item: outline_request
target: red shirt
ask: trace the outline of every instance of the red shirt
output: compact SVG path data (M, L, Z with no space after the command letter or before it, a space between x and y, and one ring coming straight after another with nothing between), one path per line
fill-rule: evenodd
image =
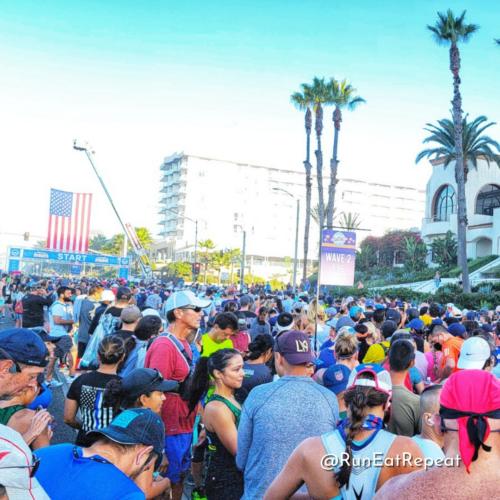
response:
M171 340L165 337L162 337L155 340L147 352L145 360L145 368L157 368L166 380L173 380L181 382L189 374L189 369L186 361L181 353L177 349ZM166 435L173 435L189 433L193 432L194 423L196 415L196 410L192 412L189 416L188 403L182 400L180 396L176 394L165 393L166 399L163 403L162 410L162 417L165 427ZM179 340L192 360L192 353L189 344L184 340Z

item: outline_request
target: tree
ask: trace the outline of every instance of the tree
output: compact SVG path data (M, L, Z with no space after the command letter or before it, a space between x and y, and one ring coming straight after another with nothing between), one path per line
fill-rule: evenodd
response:
M100 248L100 252L108 254L116 255L120 255L123 251L124 241L124 234L120 233L115 235L105 244ZM130 241L128 241L127 248L129 253L133 251Z
M103 235L102 234L98 234L90 239L89 242L89 248L96 251L100 251L104 245L108 242L107 238Z
M38 249L42 249L46 250L47 248L47 240L38 240L34 246L34 248Z
M310 138L312 126L312 120L311 107L313 103L311 88L309 84L302 84L302 93L296 92L291 96L291 100L294 105L301 110L306 110L305 116L306 142L306 159L303 163L306 171L306 206L304 234L304 256L303 277L304 283L307 276L307 263L309 240L311 209L312 185L312 166L310 162Z
M320 210L319 208L319 204L316 204L311 210L310 214L311 216L318 226L320 225L320 218L319 214ZM323 207L324 212L326 208L327 207Z
M218 271L218 283L220 286L221 280L221 276L222 268L229 268L231 261L231 256L229 252L226 252L221 255L219 251L212 254L211 263L215 270Z
M147 250L151 248L151 244L154 242L153 237L151 233L147 228L143 227L139 227L134 228L138 238L143 248Z
M198 242L199 249L202 251L198 253L200 261L204 266L204 283L207 283L207 276L208 268L211 262L211 253L215 250L216 246L214 242L210 239L206 239Z
M242 254L240 249L232 249L231 255L230 274L230 282L234 284L233 278L234 266L235 260L239 265L239 262L235 259L239 258L240 259L242 258Z
M324 78L320 79L314 76L311 90L313 101L313 107L315 115L315 129L317 141L317 149L315 152L317 163L317 177L318 189L319 211L319 216L320 228L323 228L324 224L324 207L323 170L323 158L321 142L321 138L323 126L323 104L327 103L328 89Z
M168 264L165 268L167 273L169 277L184 277L184 278L192 276L192 266L190 262L183 262L178 261Z
M364 271L368 271L371 267L376 266L377 262L377 255L371 246L366 245L366 246L360 248L360 250L356 250L356 266L357 270Z
M334 134L333 155L330 164L330 180L328 193L327 218L327 225L332 227L334 215L334 211L335 193L337 181L338 165L339 162L337 157L338 147L338 140L341 121L342 123L342 109L347 109L352 112L360 103L366 103L364 99L356 95L356 89L344 79L340 81L332 77L330 81L327 85L327 92L326 103L334 105L335 108L332 119L334 123Z
M339 217L339 224L344 230L348 231L352 231L356 229L361 225L361 221L359 219L359 214L348 213L342 212Z
M435 42L439 45L449 45L450 69L453 75L454 95L452 102L456 152L456 163L455 167L457 183L458 232L458 264L462 268L463 288L464 293L471 293L468 270L466 245L467 215L464 173L464 164L462 140L462 100L460 92L460 57L458 43L467 43L473 35L480 29L478 25L464 23L466 12L464 10L459 17L455 17L450 8L446 14L438 12L438 19L435 26L426 26L432 32Z
M416 271L421 270L427 267L426 261L427 253L428 253L427 246L424 242L420 241L415 238L409 237L404 237L404 247L402 250L404 264L407 269L411 271Z
M433 240L431 244L432 254L432 260L437 263L445 267L452 267L456 266L457 260L457 242L451 231L449 229L443 238L437 238Z
M469 170L469 161L476 170L479 157L485 158L489 166L492 161L500 168L500 159L497 155L500 150L500 144L486 135L481 135L486 129L496 124L495 122L491 122L483 126L482 124L488 120L486 116L480 116L468 123L468 114L462 119L462 141L464 168L464 182L467 182L467 177ZM438 120L438 126L430 124L426 124L428 128L423 128L432 135L423 140L424 143L434 142L440 145L438 147L425 149L419 153L416 159L416 164L425 157L429 158L433 155L436 159L444 157L444 169L448 166L451 161L456 160L456 155L454 121L448 119ZM455 176L458 185L457 175L457 171L455 171ZM492 148L496 148L497 152L493 152Z

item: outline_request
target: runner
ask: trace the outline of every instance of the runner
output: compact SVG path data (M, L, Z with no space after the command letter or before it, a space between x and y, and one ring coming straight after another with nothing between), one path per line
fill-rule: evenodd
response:
M319 437L313 437L305 440L295 449L284 468L264 496L265 500L289 499L304 482L311 498L320 498L354 500L368 500L392 477L413 472L416 467L401 460L398 465L377 467L372 463L375 452L381 454L381 459L402 457L406 451L416 458L425 458L416 442L409 438L394 435L384 430L384 424L389 418L389 411L392 387L389 373L378 365L361 364L351 374L344 397L348 410L348 419L342 421L338 430L330 430ZM347 453L348 459L341 466L335 465L323 468L327 463L322 460L325 455L340 457L343 453ZM353 465L367 458L371 466Z

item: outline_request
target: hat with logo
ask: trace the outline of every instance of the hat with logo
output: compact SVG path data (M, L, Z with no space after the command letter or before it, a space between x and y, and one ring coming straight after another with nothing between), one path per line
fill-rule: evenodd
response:
M373 387L377 390L392 396L392 381L389 372L377 364L360 364L351 372L347 386L347 390L358 386ZM371 373L375 380L367 379L360 379L359 376L362 373Z
M26 328L14 328L0 332L0 357L31 366L46 367L48 363L47 357L48 351L40 335Z
M101 294L99 302L107 302L107 301L111 302L115 300L115 296L111 290L104 290Z
M447 329L450 334L456 337L461 337L466 331L466 330L465 326L459 323L452 323Z
M245 315L242 311L235 311L233 314L235 315L238 321L238 327L239 331L243 331L247 330L247 319Z
M159 416L149 409L145 408L136 408L126 410L118 415L107 427L88 432L87 435L101 434L118 443L126 445L139 445L152 446L154 450L158 455L155 465L155 470L159 467L163 459L163 454L165 443L165 427Z
M374 308L375 306L374 300L372 299L367 299L365 303L366 307L370 307Z
M48 496L36 478L32 477L38 466L36 459L33 455L31 450L23 440L20 434L6 426L2 426L0 438L0 469L1 483L5 488L9 500L50 500Z
M407 326L412 329L416 330L417 331L421 330L424 326L424 322L419 318L413 318Z
M491 355L490 347L484 339L480 337L472 337L463 342L460 352L460 356L458 360L457 367L460 369L476 369L480 370L483 368L486 361Z
M126 375L121 381L123 390L129 402L133 402L142 395L152 391L171 392L178 388L179 384L177 381L165 380L160 372L156 369L140 368L136 368Z
M399 324L401 320L401 314L395 309L388 309L386 313L385 321L386 320L394 321L397 324Z
M168 299L166 305L166 312L168 312L185 307L191 305L198 307L204 308L210 305L211 300L203 299L197 297L193 292L189 291L180 291L172 294Z
M323 374L323 385L337 395L346 390L351 371L347 366L339 364L335 364L328 367Z
M311 347L309 338L305 333L293 330L284 333L276 337L276 351L282 355L289 364L296 365L315 362L311 352Z

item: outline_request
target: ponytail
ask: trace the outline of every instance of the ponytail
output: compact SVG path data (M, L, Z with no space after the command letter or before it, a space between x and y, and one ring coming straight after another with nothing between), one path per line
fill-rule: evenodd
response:
M103 406L113 408L113 415L116 417L120 412L120 408L125 398L124 392L121 379L113 379L107 383L103 396Z

